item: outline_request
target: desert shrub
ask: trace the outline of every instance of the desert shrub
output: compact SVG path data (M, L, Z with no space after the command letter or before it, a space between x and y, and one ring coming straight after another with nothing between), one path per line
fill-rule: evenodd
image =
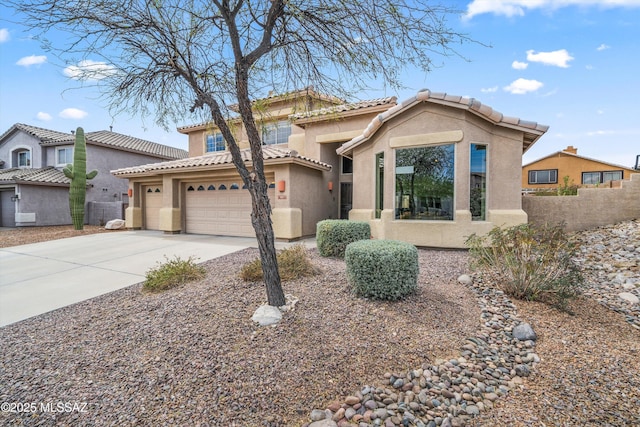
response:
M352 290L356 295L369 298L385 300L398 300L414 292L417 288L417 279L419 270L418 259L418 252L415 246L404 242L389 240L361 240L348 245L345 252L346 274Z
M186 283L204 278L206 274L204 267L197 265L194 257L189 257L186 261L176 256L170 260L165 256L166 262L162 263L158 262L157 266L148 270L145 275L146 279L142 287L147 291L157 292L169 289Z
M564 310L569 301L580 293L583 282L583 277L573 259L577 252L577 247L568 237L564 230L564 224L537 226L529 223L506 228L496 227L485 236L472 235L466 241L472 257L472 265L509 295L519 299L544 302Z
M281 280L288 281L317 274L318 270L313 264L309 258L307 250L304 244L297 244L277 252L277 259ZM262 264L259 258L242 266L239 277L245 281L259 281L263 280Z
M558 187L557 192L558 196L573 196L577 195L578 190L578 186L572 181L568 175L563 177L563 184Z
M317 223L316 232L316 241L319 254L324 257L338 257L343 258L345 254L345 249L349 243L361 240L366 240L370 239L371 232L369 223L364 221L336 220L324 220Z

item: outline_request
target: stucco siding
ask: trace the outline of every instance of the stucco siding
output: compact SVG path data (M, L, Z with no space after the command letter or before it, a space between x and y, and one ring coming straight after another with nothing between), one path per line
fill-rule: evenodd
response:
M620 188L579 188L577 196L522 196L523 209L527 212L530 223L541 224L547 223L554 224L565 222L567 231L575 231L588 229L600 226L612 224L622 221L640 218L640 173L630 174L630 181L623 181Z
M24 132L15 132L14 134L8 137L0 147L0 160L4 161L4 165L0 168L8 168L17 167L14 151L17 149L31 149L31 168L38 168L46 166L43 159L44 155L38 140L32 136Z
M337 217L337 202L338 192L336 187L332 192L329 192L328 187L321 171L311 170L295 165L291 165L289 173L289 207L300 209L302 213L302 236L315 235L316 226L317 222L324 219Z
M36 226L59 225L71 224L71 218L69 208L69 187L39 186L21 184L18 188L21 197L17 204L16 211L16 226Z

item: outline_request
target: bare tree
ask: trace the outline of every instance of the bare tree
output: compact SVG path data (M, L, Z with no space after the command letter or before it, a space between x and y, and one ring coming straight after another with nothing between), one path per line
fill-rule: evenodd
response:
M84 70L97 78L111 107L117 112L125 111L145 116L154 115L156 123L164 127L196 118L215 123L227 143L237 170L252 195L252 222L258 240L269 304L279 306L285 303L278 270L263 163L261 139L251 102L272 89L280 93L311 86L317 90L346 97L376 81L400 88L400 74L409 64L428 72L432 65L432 56L456 54L453 44L470 40L447 26L446 18L458 11L423 0L146 0L8 0L23 18L22 23L45 42L49 50L67 63L77 64L84 60L102 59L106 65L88 67ZM226 121L231 103L236 105L250 142L252 165L243 163L235 136ZM63 31L69 42L63 46L46 42L49 30Z

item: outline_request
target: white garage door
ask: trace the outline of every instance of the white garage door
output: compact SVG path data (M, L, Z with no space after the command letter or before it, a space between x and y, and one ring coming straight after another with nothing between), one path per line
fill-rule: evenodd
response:
M185 216L187 233L238 236L245 236L250 237L255 235L250 218L252 207L251 196L248 190L242 188L242 182L224 181L206 183L186 184ZM273 207L275 189L269 188L269 195Z
M162 188L161 184L156 186L144 186L143 189L145 201L144 209L145 217L145 229L154 230L159 230L159 214L162 203Z

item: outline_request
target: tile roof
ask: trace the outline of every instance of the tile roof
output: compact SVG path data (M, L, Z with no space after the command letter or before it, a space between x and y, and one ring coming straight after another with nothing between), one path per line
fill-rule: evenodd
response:
M523 168L527 167L533 164L541 161L545 159L553 157L559 155L564 155L577 158L591 161L596 162L601 164L623 169L635 171L632 166L626 166L618 164L612 163L581 155L563 150L561 150L542 157L523 165Z
M69 185L71 181L66 177L62 171L52 167L47 167L45 168L22 168L0 169L0 182L47 184L52 184Z
M543 125L513 117L508 117L475 99L435 92L425 89L408 99L380 114L373 119L361 135L345 143L337 150L338 154L342 155L368 140L385 122L406 110L422 102L429 102L466 110L496 125L522 131L525 135L523 147L525 151L541 136L548 130L549 126Z
M115 149L150 155L165 159L178 159L185 158L189 155L187 151L141 139L109 131L97 131L93 132L84 132L88 143L111 147ZM71 144L76 140L73 134L51 130L25 124L17 123L0 136L0 141L16 130L21 130L39 139L43 145L48 145Z
M116 176L125 176L143 174L173 170L174 171L198 168L210 169L217 166L226 166L233 165L230 151L222 151L184 159L149 164L119 169L110 172ZM287 161L297 162L310 167L325 170L330 170L332 165L300 155L295 150L266 146L262 147L264 163L276 162L280 159ZM240 154L245 162L251 161L251 154L250 149L243 149Z
M358 101L360 102L346 103L330 107L326 107L321 109L293 114L288 117L292 120L296 120L324 116L362 109L376 106L396 104L397 99L394 95L393 97L377 98L377 99Z

